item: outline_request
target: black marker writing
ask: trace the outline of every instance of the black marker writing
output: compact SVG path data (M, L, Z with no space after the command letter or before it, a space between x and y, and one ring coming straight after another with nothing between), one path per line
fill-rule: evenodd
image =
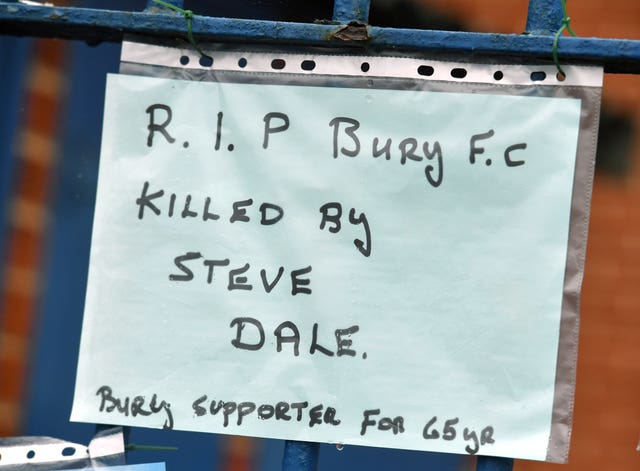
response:
M296 324L290 321L285 321L276 327L274 334L276 338L276 348L277 352L282 352L282 343L293 343L293 352L295 356L299 355L300 334ZM290 333L289 335L285 335L283 332L286 328Z
M349 222L354 225L362 224L365 232L365 242L359 239L354 239L354 244L359 251L366 257L369 257L371 254L371 234L369 224L366 215L363 213L356 217L355 209L351 209L349 215Z
M470 139L470 147L469 160L472 165L476 162L476 155L482 155L486 150L482 147L477 147L476 145L477 141L482 140L488 139L494 135L494 130L491 129L487 132L473 135ZM491 163L487 163L488 166Z
M321 206L319 211L322 215L319 227L321 231L326 227L329 232L336 234L342 229L341 217L343 212L341 203L337 202L329 202ZM371 255L371 232L368 220L365 213L360 213L356 218L356 211L353 207L349 213L349 223L355 226L362 225L365 235L365 241L356 238L353 242L356 248L363 256L368 257Z
M163 425L163 429L172 429L174 424L170 404L163 400L158 402L157 394L153 394L146 409L146 396L136 396L132 398L126 396L122 399L114 396L111 386L104 385L97 390L96 395L100 397L100 402L99 411L108 413L117 412L126 416L148 416L159 413L163 411L166 415L166 419Z
M153 139L155 132L160 132L169 143L175 142L175 139L170 135L166 129L172 119L172 110L168 105L160 104L153 104L145 110L149 115L149 123L147 127L149 132L147 138L147 146L150 147L153 145ZM165 120L160 124L156 123L155 118L156 118L155 114L157 110L162 110L165 114Z
M142 220L146 217L162 217L164 209L167 218L178 217L185 219L195 219L205 221L215 221L224 222L214 210L215 200L211 197L197 198L189 194L181 195L167 192L163 189L152 189L150 181L145 181L142 186L139 197L134 200L137 207L138 219ZM253 198L233 201L230 208L226 207L230 214L227 222L232 223L243 222L247 223L258 218L249 213L254 204ZM264 226L273 226L282 220L284 216L284 209L277 204L270 202L262 202L257 210L259 217L259 225Z
M139 208L138 213L138 219L143 219L144 213L145 208L149 208L151 211L157 215L160 215L161 213L160 209L151 201L155 199L160 198L164 195L164 191L160 190L152 194L148 194L149 186L149 182L145 181L142 189L141 196L135 201ZM171 214L173 211L173 205L175 198L175 194L171 204Z
M360 127L360 123L354 119L346 117L336 117L329 122L329 126L333 126L333 157L337 159L339 152L343 155L351 157L357 156L360 151L360 141L355 132ZM339 133L341 124L348 124L344 128L344 132L349 138L353 147L351 150L344 147L339 147Z
M214 416L221 414L223 427L228 427L232 422L231 418L235 416L235 422L236 426L242 426L247 417L254 415L259 420L273 420L288 422L293 421L300 422L304 420L305 411L309 420L307 425L311 428L316 425L329 425L336 426L342 423L337 417L336 408L319 404L309 407L308 401L296 402L281 401L274 404L257 404L251 401L236 402L236 401L209 400L206 394L197 398L192 404L192 408L196 417Z
M399 155L399 163L403 166L411 162L431 161L435 158L436 167L430 162L425 167L424 172L426 180L434 187L438 187L443 181L443 154L442 147L439 141L420 141L414 137L407 137L399 141L397 148ZM332 157L336 160L340 155L352 158L359 156L364 147L357 132L361 129L361 124L358 120L342 116L333 118L329 122L329 126L333 128L332 137ZM382 138L375 136L371 142L371 156L376 159L382 156L388 161L392 158L393 138Z
M424 142L423 147L423 152L429 161L435 157L437 158L437 177L434 178L432 174L435 169L433 165L429 164L425 167L425 175L430 184L434 187L439 187L443 180L443 161L442 150L439 142L435 141L433 145L433 150L429 151L429 142Z
M446 420L440 433L437 427L438 417L434 415L426 424L423 429L423 439L430 440L441 439L447 441L455 441L459 436L455 427L461 420L457 417ZM476 454L482 446L495 443L493 436L494 430L492 426L486 426L481 430L479 439L476 431L467 427L463 428L462 439L466 442L465 451L472 455Z
M491 139L495 135L495 131L491 128L489 131L471 136L469 145L470 149L469 156L469 160L470 164L476 164L476 156L481 155L485 153L485 148L478 145L478 141ZM511 153L517 150L524 150L528 147L526 143L517 143L507 147L504 152L504 159L507 167L518 167L525 164L525 160L515 160L511 158ZM488 166L492 165L493 161L490 157L485 160L485 164Z
M241 265L232 264L229 258L221 259L205 258L200 251L189 251L174 258L173 263L180 273L171 273L168 277L170 281L185 282L191 282L200 280L206 272L206 283L210 285L215 283L217 274L223 276L226 269L227 291L252 291L254 287L250 279L249 274L255 277L255 271L249 262ZM311 281L309 275L312 271L312 266L290 270L290 283L292 296L312 294ZM259 270L259 281L265 293L269 294L278 286L285 270L283 266L279 266L274 276L272 269L263 268ZM205 266L199 270L198 266Z
M511 159L511 152L515 150L523 150L527 148L527 143L520 143L516 144L507 147L504 153L504 158L507 166L512 167L520 166L525 164L525 161L521 160L517 161Z
M361 423L360 435L365 435L370 427L375 427L381 431L391 431L395 435L400 434L405 432L404 423L404 419L401 415L394 418L388 417L383 417L378 420L373 418L375 416L380 415L381 411L380 409L369 409L363 411L363 419Z
M231 344L235 347L239 349L254 351L261 349L265 341L265 334L262 325L258 320L248 317L242 317L238 318L234 318L229 325L232 329L236 325L236 338L231 340ZM242 341L243 331L247 324L253 326L258 335L258 341L255 343L249 343Z
M269 142L269 135L276 133L283 132L289 128L289 119L287 115L283 113L275 112L270 112L265 115L263 119L264 123L264 132L263 143L262 145L263 149L267 149ZM271 123L273 119L278 119L282 123L278 126L272 126Z
M230 342L236 349L255 351L262 349L265 344L265 328L260 320L250 317L237 317L232 320L229 327L235 329L235 337ZM335 353L325 346L319 344L318 337L318 323L313 324L309 353L313 355L318 351L326 356L333 357L355 357L357 353L353 346L353 337L361 328L357 325L341 329L334 329ZM273 333L275 338L276 352L284 354L287 350L295 356L299 356L302 336L300 327L292 321L283 321L274 328ZM292 344L291 348L285 349L284 344ZM364 353L361 358L366 359L368 355Z
M197 259L202 257L201 252L187 252L186 254L179 256L175 257L174 262L177 268L181 270L182 274L169 274L169 280L174 281L191 281L194 277L193 272L183 263L188 261Z
M220 149L221 137L222 132L222 128L223 112L218 112L217 114L216 135L215 141L214 148L216 151Z

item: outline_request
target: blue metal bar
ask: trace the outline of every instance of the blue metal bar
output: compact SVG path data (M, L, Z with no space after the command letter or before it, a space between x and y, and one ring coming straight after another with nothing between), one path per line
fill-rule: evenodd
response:
M16 156L16 146L11 144L15 142L14 137L24 118L24 106L20 104L25 98L24 92L27 77L29 52L32 46L32 41L18 38L0 37L0 81L0 103L2 103L2 122L0 126L0 154L0 200L2 204L0 211L0 248L4 256L8 247L6 243L9 232L10 220L7 213L10 207L8 203L15 189L17 178L18 160ZM0 263L0 281L4 282L7 267L5 263ZM0 313L0 322L4 315Z
M285 441L285 446L282 465L282 471L316 471L318 466L319 444L317 443L294 441Z
M495 457L479 456L477 462L476 471L512 471L514 462L514 460L509 458L499 458Z
M367 24L369 16L370 2L369 0L334 0L333 20L342 23L348 23L352 21L355 21Z
M197 16L193 23L193 32L198 41L254 41L303 45L318 45L330 47L391 47L397 50L412 50L456 54L475 57L488 56L511 56L520 60L538 60L551 61L553 37L546 35L525 35L455 32L361 26L360 36L342 34L346 25L314 24L206 17ZM3 34L69 38L91 41L121 41L124 34L136 34L162 38L186 36L184 17L179 15L144 12L107 11L87 9L37 6L0 2L0 30ZM628 40L564 37L560 43L559 53L564 62L603 65L607 73L640 73L640 40Z
M561 4L561 0L529 0L527 21L524 33L542 35L554 35L562 25L563 13Z

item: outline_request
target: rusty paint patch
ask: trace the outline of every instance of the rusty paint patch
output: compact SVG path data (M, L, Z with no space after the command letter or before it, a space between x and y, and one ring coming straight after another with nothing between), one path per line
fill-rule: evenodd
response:
M338 39L344 41L367 41L371 38L368 29L368 25L357 21L353 21L348 24L341 27L336 31L330 34L329 39Z

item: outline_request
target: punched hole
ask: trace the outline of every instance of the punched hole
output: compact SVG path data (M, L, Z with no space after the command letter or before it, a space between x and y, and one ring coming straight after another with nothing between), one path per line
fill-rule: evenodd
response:
M274 59L273 61L272 59L271 65L272 69L279 70L284 69L286 62L282 59Z
M35 451L31 450L26 454L28 455L26 455L28 459L31 459L35 457Z
M301 64L301 68L306 71L311 71L315 69L316 65L315 61L311 60L304 60Z
M182 55L179 60L181 65L186 65L188 64L190 60L188 56L184 55Z
M417 70L418 74L422 75L423 76L429 76L433 75L435 69L431 66L425 65L420 65Z
M199 58L199 62L200 66L205 67L210 67L212 66L214 61L212 57L203 55Z
M242 68L246 67L247 63L247 59L245 58L240 58L238 61L238 65L241 69Z
M62 450L62 455L65 456L72 456L75 454L76 450L74 447L67 447Z
M361 71L364 72L368 72L370 69L370 64L367 62L363 62L361 65Z
M566 74L562 73L563 72L558 72L556 75L557 80L561 82L565 81L566 79Z
M455 68L451 70L451 77L456 78L460 79L465 78L467 74L467 70L463 68Z
M494 80L499 81L503 79L504 77L504 75L502 71L495 71L493 75Z
M544 81L546 78L546 73L543 71L536 71L531 73L530 78L533 81Z

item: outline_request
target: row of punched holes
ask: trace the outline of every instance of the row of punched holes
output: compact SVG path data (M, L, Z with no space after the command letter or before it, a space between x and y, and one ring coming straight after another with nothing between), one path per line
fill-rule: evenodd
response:
M461 79L465 78L467 74L466 68L457 67L451 69L450 73L452 78ZM417 68L417 73L422 76L432 76L435 70L432 66L422 65ZM531 81L539 82L544 80L548 77L545 71L533 71L530 76ZM300 68L305 71L313 71L317 65L314 60L303 60L300 65ZM283 59L277 58L272 60L271 67L274 70L281 70L285 68L287 62ZM213 58L209 56L201 56L199 60L200 67L211 67L213 64ZM502 71L498 70L493 73L494 81L499 81L503 79L504 75ZM369 72L371 65L367 62L362 62L360 68L363 73ZM241 70L246 67L248 63L246 58L240 58L238 61L238 66ZM179 60L181 65L185 66L189 64L190 60L189 56L183 55ZM566 77L559 72L556 76L557 81L564 81Z
M61 455L66 457L75 455L76 451L76 448L72 447L66 447L61 451ZM35 458L36 454L37 453L33 450L29 450L26 455L27 459L31 460ZM2 460L2 456L0 453L0 463ZM86 453L89 453L88 449Z

